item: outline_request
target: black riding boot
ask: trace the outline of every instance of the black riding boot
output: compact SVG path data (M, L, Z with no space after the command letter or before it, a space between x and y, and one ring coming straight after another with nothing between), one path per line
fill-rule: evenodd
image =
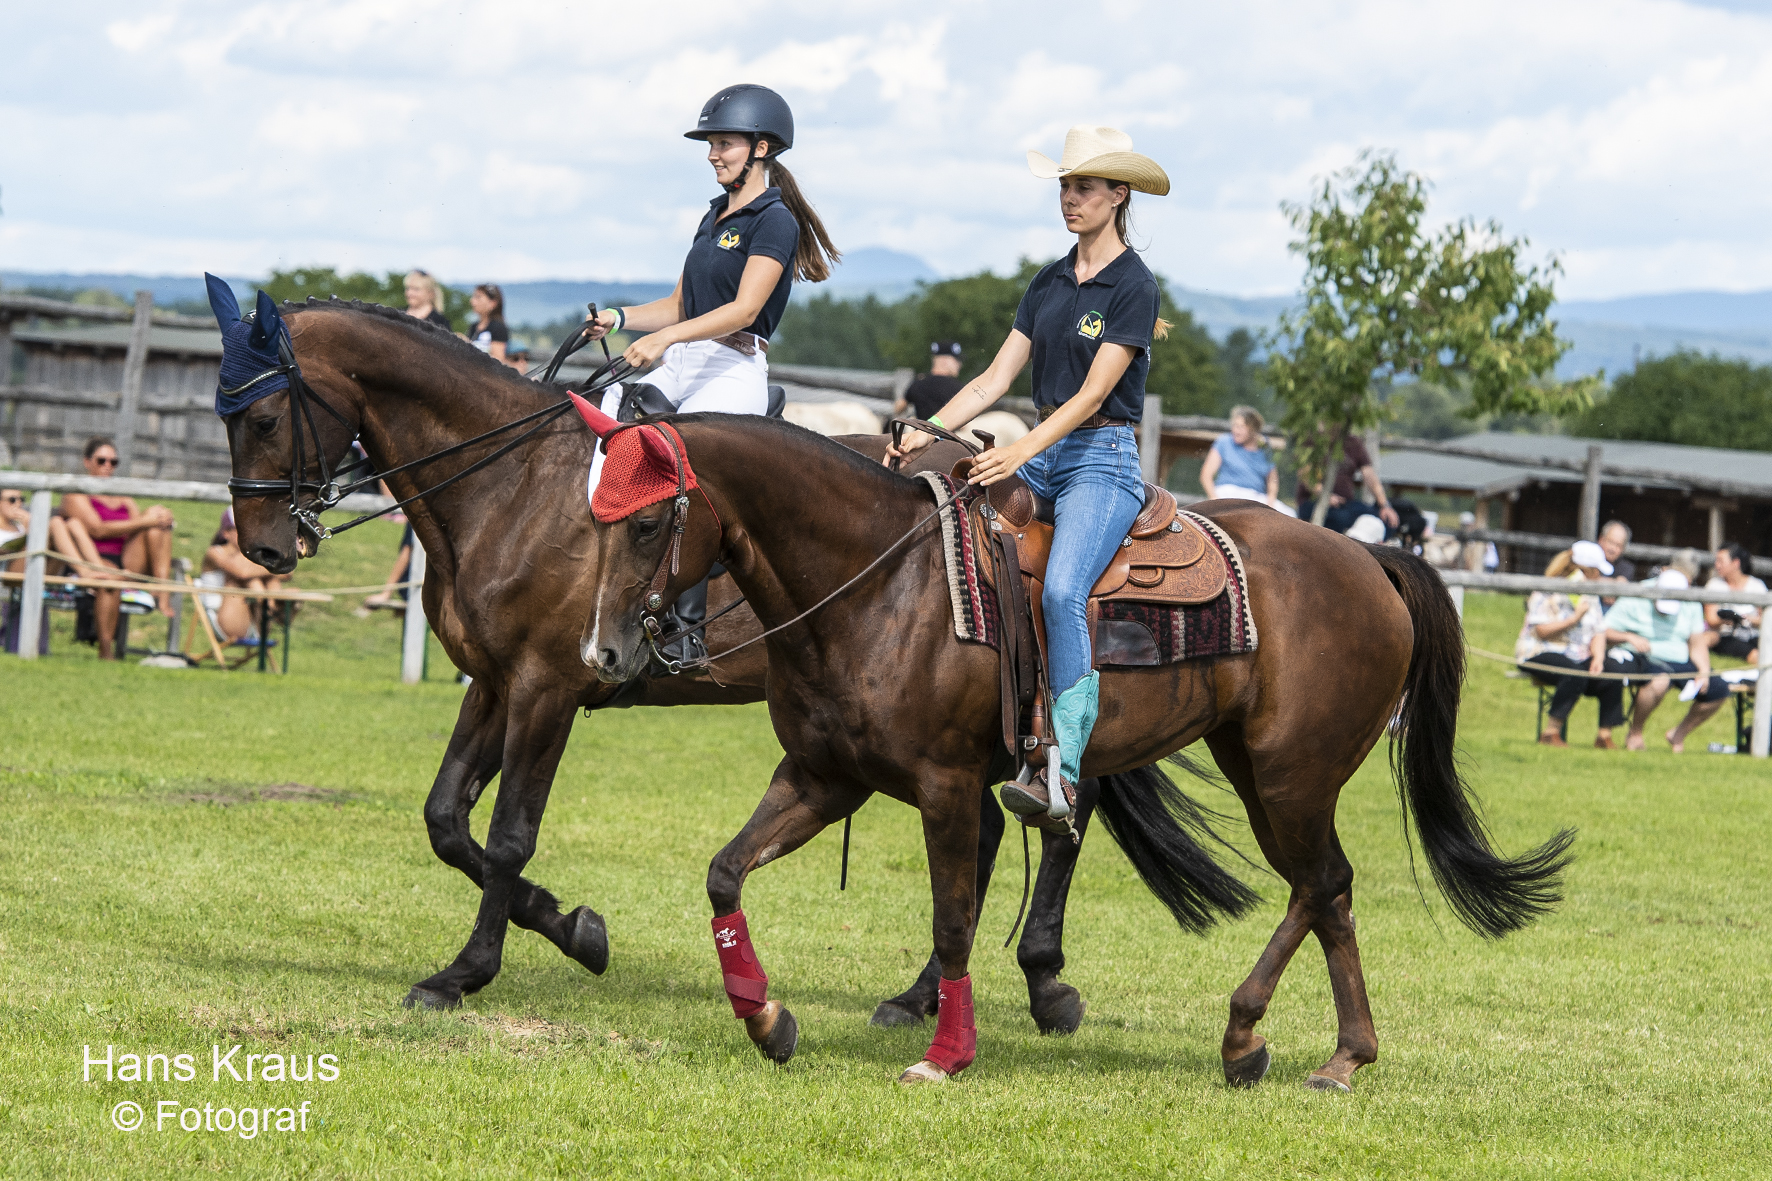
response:
M667 636L683 631L681 638L663 647L663 651L669 659L684 663L707 656L704 623L707 616L707 600L709 579L724 572L719 563L714 563L708 578L682 592L661 621Z

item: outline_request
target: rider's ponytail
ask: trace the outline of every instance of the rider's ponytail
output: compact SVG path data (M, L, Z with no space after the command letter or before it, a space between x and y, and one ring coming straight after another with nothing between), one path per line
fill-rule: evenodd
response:
M830 277L832 267L841 257L822 221L799 189L793 175L772 155L765 158L770 184L780 190L783 203L795 218L799 226L799 238L793 268L793 278L798 281L821 282Z

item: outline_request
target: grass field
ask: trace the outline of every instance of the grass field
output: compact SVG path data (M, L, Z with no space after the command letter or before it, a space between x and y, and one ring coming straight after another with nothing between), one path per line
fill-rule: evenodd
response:
M905 1092L891 1085L932 1031L869 1029L873 1004L908 984L927 952L928 884L915 813L878 799L857 815L849 891L837 892L839 830L752 877L745 906L774 991L801 1019L801 1054L781 1069L754 1053L721 994L702 884L708 859L747 817L779 753L761 707L638 711L581 722L566 754L531 873L566 901L606 913L614 952L610 972L595 979L536 936L513 931L499 980L453 1015L400 1010L407 986L446 963L469 932L477 892L431 856L419 811L462 693L445 679L401 687L393 621L352 619L344 601L304 616L289 678L103 666L58 633L56 655L32 665L0 656L5 741L0 946L0 1172L21 1176L924 1176L1473 1177L1766 1176L1769 1107L1768 772L1746 757L1593 752L1593 703L1581 706L1565 752L1531 742L1532 690L1486 662L1472 666L1462 743L1501 844L1516 851L1567 825L1582 831L1563 909L1511 940L1487 944L1457 925L1435 893L1419 899L1381 751L1343 794L1339 831L1356 869L1356 911L1381 1048L1352 1096L1321 1096L1299 1084L1334 1048L1333 1011L1320 955L1307 940L1262 1026L1276 1057L1267 1082L1250 1093L1223 1087L1217 1050L1229 998L1280 918L1284 889L1245 870L1267 900L1256 917L1201 938L1183 937L1099 831L1084 851L1070 911L1067 978L1091 1005L1074 1038L1037 1037L1012 952L998 949L1014 914L1019 854L1007 844L974 959L982 1057L957 1084ZM193 1107L310 1107L307 1132L153 1131L158 1100ZM212 1045L249 1054L336 1055L336 1082L210 1082ZM196 1082L82 1082L85 1047L194 1056ZM380 581L396 537L380 526L340 540L302 579L315 587ZM1517 626L1519 600L1472 595L1467 618L1474 643L1505 651ZM143 1130L114 1131L109 1113L123 1099L148 1109ZM1720 718L1692 744L1729 737Z

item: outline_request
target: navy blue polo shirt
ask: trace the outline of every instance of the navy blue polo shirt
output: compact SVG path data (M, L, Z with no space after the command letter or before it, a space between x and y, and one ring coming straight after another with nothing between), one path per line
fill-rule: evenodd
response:
M766 339L771 336L787 305L792 283L793 262L799 242L799 224L780 199L780 190L773 186L723 220L718 220L729 198L724 194L714 199L696 233L683 268L683 318L692 319L735 301L742 275L750 256L759 255L778 261L784 267L779 282L747 331Z
M1075 278L1076 247L1067 256L1044 267L1034 278L1020 302L1013 328L1031 340L1033 401L1040 407L1057 407L1072 398L1083 385L1101 343L1110 342L1134 349L1134 358L1099 410L1107 417L1138 422L1142 419L1151 339L1161 300L1155 277L1136 252L1129 248L1081 286Z

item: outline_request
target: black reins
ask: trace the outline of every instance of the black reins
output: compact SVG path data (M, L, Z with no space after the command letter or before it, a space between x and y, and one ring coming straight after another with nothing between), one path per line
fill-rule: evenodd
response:
M561 401L465 441L386 470L343 483L345 477L371 463L366 457L334 468L328 459L313 406L318 405L355 437L356 429L305 381L285 328L278 339L280 365L262 372L241 385L220 391L225 395L234 395L276 375L289 377L292 465L287 479L259 480L231 477L227 485L232 496L242 498L289 495L291 502L290 512L299 530L319 542L422 500L479 471L525 442L573 407L569 399ZM416 494L331 529L321 522L319 514L336 507L346 496L398 474L451 456L531 423L530 429L457 473ZM583 393L590 396L621 380L633 371L624 358L612 358L594 372ZM542 384L551 382L566 359L589 343L584 329L564 340L543 374ZM304 445L311 437L320 480L307 480L309 463ZM303 492L313 496L305 505L300 502ZM607 341L602 346L608 359Z

